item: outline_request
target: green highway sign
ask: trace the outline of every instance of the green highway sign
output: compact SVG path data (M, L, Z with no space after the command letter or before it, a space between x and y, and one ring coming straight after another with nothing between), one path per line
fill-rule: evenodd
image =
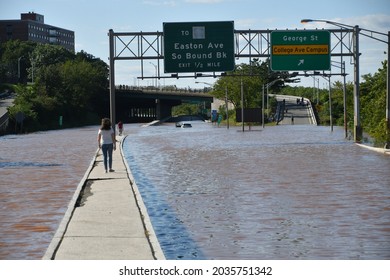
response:
M331 51L330 46L330 32L325 30L301 30L299 31L275 31L271 32L271 69L274 71L297 71L320 70L330 70L331 66L330 60L330 55Z
M164 51L164 73L170 73L201 72L222 72L234 70L235 65L234 50L234 21L225 21L223 22L196 22L174 23L163 23Z

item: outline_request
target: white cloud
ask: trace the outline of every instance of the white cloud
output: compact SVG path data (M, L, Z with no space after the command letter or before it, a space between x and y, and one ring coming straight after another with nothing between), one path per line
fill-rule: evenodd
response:
M143 3L143 4L147 5L158 6L172 6L170 7L176 6L176 1L172 0L168 1L164 1L150 0L144 0Z
M186 0L184 1L188 3L201 4L212 4L224 2L224 0Z
M241 19L235 20L234 25L235 23L235 29L253 29L253 26L255 26L258 20L257 19L249 18L244 18L246 19Z
M358 17L344 18L324 19L328 21L354 26L357 25L361 28L380 32L387 33L390 25L390 15L380 14L374 15L367 15ZM304 25L303 27L308 28L325 28L327 29L332 28L332 25L324 22L311 22Z
M390 15L380 14L376 15L368 15L360 17L356 17L348 19L345 19L352 25L359 25L360 28L363 28L380 32L387 33L389 29L390 23Z

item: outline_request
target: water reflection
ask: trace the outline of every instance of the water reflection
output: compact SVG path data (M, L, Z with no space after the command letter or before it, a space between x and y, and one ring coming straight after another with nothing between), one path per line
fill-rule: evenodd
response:
M270 127L243 133L236 129L215 128L207 124L195 123L191 129L182 129L169 126L141 128L137 125L127 125L126 130L129 134L125 143L126 156L131 156L132 171L141 177L136 181L149 187L149 195L144 197L145 203L153 205L153 224L160 239L165 235L164 245L168 258L247 259L390 259L390 158L361 148L343 140L343 130L336 130L332 134L327 127L295 126ZM96 149L96 127L0 137L0 259L41 259L63 216L67 206Z
M15 167L13 168L28 167L45 167L56 166L60 166L63 164L55 163L47 163L29 162L0 162L0 168L10 168Z
M40 259L45 252L63 216L79 182L84 174L96 150L96 139L97 127L88 127L86 128L60 130L21 135L13 135L0 137L0 229L0 259Z
M142 180L147 178L149 185L153 185L153 209L150 214L157 234L167 235L163 218L157 222L161 211L158 200L162 199L172 213L181 224L179 231L184 227L189 235L197 244L202 254L209 259L390 259L390 173L390 158L358 147L343 139L343 131L337 129L332 134L327 127L299 126L288 126L268 127L263 130L242 133L234 129L217 128L207 124L195 123L191 129L182 129L169 126L142 128L132 127L125 143L125 153L132 156L129 163L142 192ZM167 258L176 258L177 252L169 252ZM186 241L173 239L177 243ZM149 197L144 197L146 205Z

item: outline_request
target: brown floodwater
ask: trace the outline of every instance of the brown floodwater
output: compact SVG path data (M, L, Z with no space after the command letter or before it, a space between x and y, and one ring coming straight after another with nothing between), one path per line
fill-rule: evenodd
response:
M45 252L67 208L68 204L91 161L96 150L96 138L98 126L73 129L68 129L19 135L9 135L0 137L0 259L41 259Z
M336 128L332 134L327 127L282 125L243 133L233 127L229 130L202 123L194 123L192 128L184 129L170 125L142 128L138 125L125 125L127 136L124 145L124 151L142 195L161 245L168 259L375 259L390 259L390 157L361 148L343 139L343 129ZM96 152L96 137L98 126L0 137L0 259L41 259L55 232L79 183Z
M218 128L212 125L194 122L192 128L177 128L173 125L132 129L124 144L124 151L151 218L157 236L168 259L366 259L390 259L390 157L385 155L364 149L344 139L342 128L336 127L333 133L329 128L306 125L281 125L264 129L258 128L243 133L237 128Z

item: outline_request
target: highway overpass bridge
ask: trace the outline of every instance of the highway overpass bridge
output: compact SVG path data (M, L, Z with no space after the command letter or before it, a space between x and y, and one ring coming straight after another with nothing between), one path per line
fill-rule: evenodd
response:
M172 107L179 105L185 102L196 103L201 103L205 104L206 108L210 109L213 98L210 94L202 90L169 88L143 87L121 86L116 86L115 92L116 100L116 120L126 122L134 123L149 122L156 120L161 120L170 117L172 114Z
M281 112L276 112L280 115L275 119L279 119L278 124L285 125L285 124L308 125L317 125L317 120L311 103L309 99L301 97L296 96L282 95L271 94L270 96L274 96L277 100L279 104L283 104L283 106L278 106L278 109L284 110Z

